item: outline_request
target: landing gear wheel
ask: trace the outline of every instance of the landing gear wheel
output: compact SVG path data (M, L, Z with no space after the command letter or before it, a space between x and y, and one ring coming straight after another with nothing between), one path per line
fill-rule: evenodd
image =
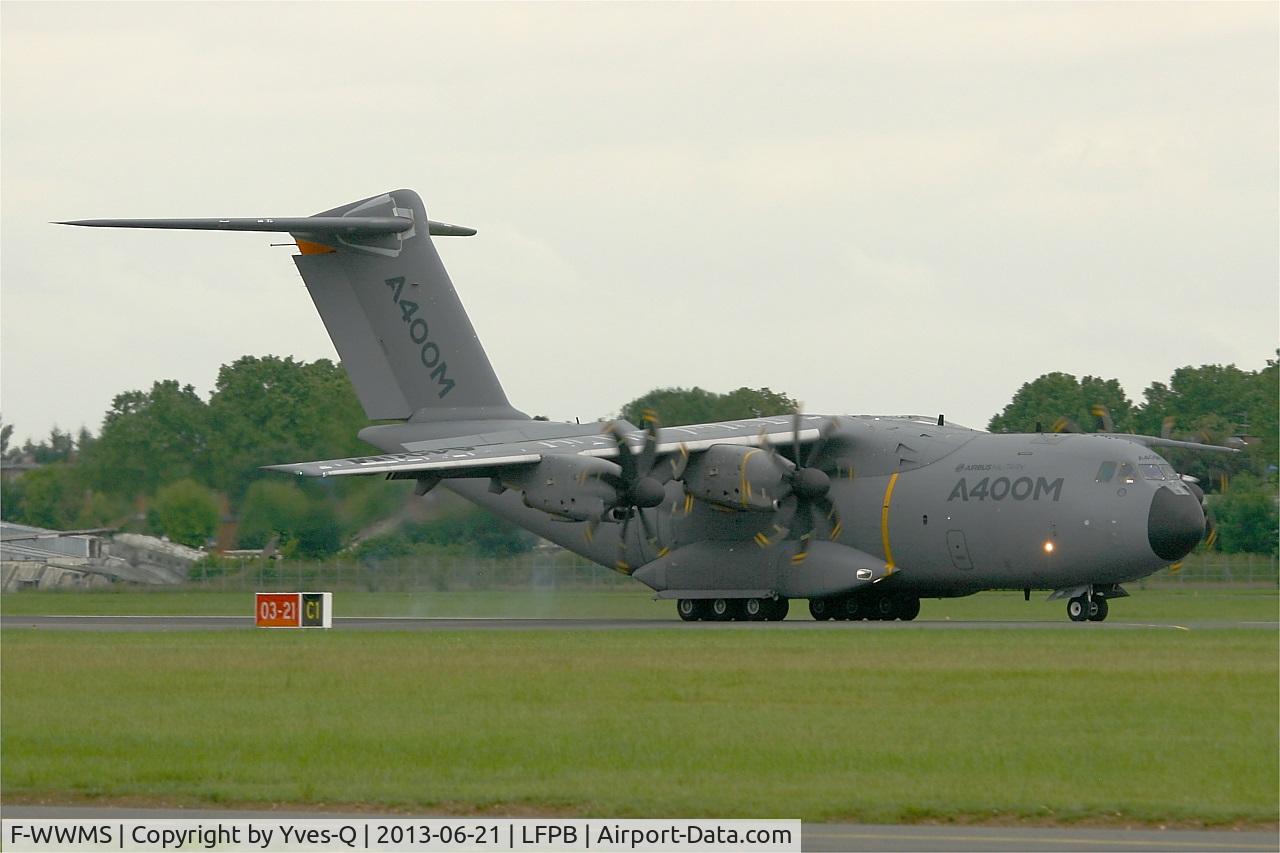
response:
M867 604L858 597L850 595L841 602L839 618L843 620L855 620L868 618L868 609Z
M1109 609L1108 604L1105 598L1095 597L1092 603L1094 605L1090 608L1089 617L1089 621L1101 622L1105 620Z
M898 609L896 600L894 596L889 594L882 594L875 599L873 604L874 608L873 614L870 618L886 621L891 621L896 618Z
M680 599L677 604L677 610L680 617L683 621L697 621L703 619L706 613L705 601L691 599Z
M784 621L789 611L789 600L784 598L779 598L772 601L766 617L770 621Z
M819 598L809 599L809 610L813 619L817 621L825 621L833 618L833 608L830 600Z
M1067 604L1067 613L1071 621L1080 622L1086 621L1089 617L1089 602L1083 597L1070 598Z
M904 621L912 621L917 617L920 611L920 599L914 596L909 596L899 600L898 611L898 618Z
M715 621L729 621L733 618L732 607L728 599L718 598L712 600L710 606L710 618Z
M768 607L765 600L758 598L750 598L744 600L741 605L743 614L748 621L761 621L767 617Z

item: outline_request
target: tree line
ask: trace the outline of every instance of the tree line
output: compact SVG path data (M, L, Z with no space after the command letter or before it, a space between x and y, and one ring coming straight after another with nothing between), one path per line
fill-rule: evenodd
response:
M260 465L359 455L371 450L355 436L368 423L344 370L327 359L304 363L290 358L247 356L221 368L207 401L188 386L169 379L115 396L97 435L83 428L74 436L55 427L47 439L11 446L13 424L0 424L0 453L7 465L25 461L39 466L5 476L0 512L6 520L59 529L116 527L157 533L190 545L205 545L221 531L235 531L226 547L259 548L274 542L293 556L317 558L335 554L360 531L395 515L408 499L410 483L369 478L300 479L260 470ZM1214 497L1222 549L1276 552L1277 360L1255 372L1218 364L1178 368L1168 382L1152 382L1138 405L1127 398L1117 380L1050 372L1026 383L988 424L990 431L1074 430L1153 434L1219 444L1236 439L1245 451L1232 456L1172 451L1165 453L1180 470L1198 476ZM798 405L789 395L763 388L718 393L696 388L658 388L621 406L619 416L638 426L651 411L667 426L787 414ZM372 557L401 555L427 549L476 547L490 555L531 548L533 539L505 522L463 512L432 523L408 523L360 542L355 552Z

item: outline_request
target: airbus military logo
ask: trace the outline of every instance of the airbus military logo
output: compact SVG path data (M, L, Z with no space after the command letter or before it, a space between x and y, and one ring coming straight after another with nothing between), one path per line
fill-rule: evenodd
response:
M419 304L402 296L405 283L404 276L385 279L385 283L392 291L393 300L400 309L402 321L408 326L407 332L412 342L421 346L420 359L423 366L431 371L430 377L436 380L441 389L437 396L443 398L455 387L455 381L446 377L447 362L443 361L440 348L437 343L429 339L429 326L424 318L415 316L419 310Z
M1037 501L1047 498L1055 502L1060 500L1064 479L1060 477L1052 480L1042 477L1036 477L1034 482L1031 477L1023 476L1015 479L1007 477L984 477L972 484L967 478L962 478L956 483L947 500L952 501L986 500L999 501L1010 499L1018 501L1032 500Z

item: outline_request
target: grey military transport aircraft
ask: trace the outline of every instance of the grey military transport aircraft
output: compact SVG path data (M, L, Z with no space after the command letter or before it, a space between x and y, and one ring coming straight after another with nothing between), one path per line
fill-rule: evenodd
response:
M365 475L414 480L419 495L440 485L556 544L637 579L676 604L684 620L781 620L791 599L805 599L816 619L914 619L924 597L955 597L992 589L1051 590L1075 621L1106 619L1109 600L1127 595L1121 586L1184 558L1205 534L1203 495L1152 448L1225 449L1158 437L1114 434L988 434L934 418L800 415L662 428L653 417L642 423L577 424L534 420L511 406L433 245L432 236L469 236L474 230L431 220L416 192L399 189L304 218L89 220L64 225L289 233L300 252L293 258L369 418L396 422L362 429L358 437L384 452L366 456L270 466L308 478Z

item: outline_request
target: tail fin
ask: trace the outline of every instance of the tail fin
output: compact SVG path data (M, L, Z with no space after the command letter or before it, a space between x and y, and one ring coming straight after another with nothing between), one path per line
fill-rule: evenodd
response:
M475 230L429 220L421 198L412 190L396 190L304 218L197 220L97 220L66 223L81 225L222 230L286 231L293 234L301 253L293 258L369 418L426 421L528 418L511 407L431 241L430 234L468 236Z
M420 197L411 190L399 190L316 214L320 217L396 217L412 221L409 229L366 236L348 236L338 233L293 232L302 253L293 258L370 419L458 420L526 418L510 405L428 234L449 232L430 222Z

